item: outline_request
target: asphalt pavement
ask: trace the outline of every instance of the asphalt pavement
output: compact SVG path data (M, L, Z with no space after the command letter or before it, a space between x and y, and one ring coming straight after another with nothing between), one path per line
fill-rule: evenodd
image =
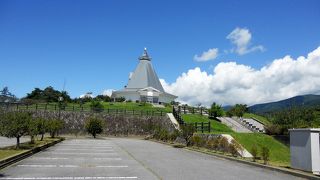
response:
M143 140L127 138L106 138L105 140L99 139L74 139L66 140L56 145L4 169L0 171L0 180L4 179L13 180L36 180L40 179L47 180L54 180L63 179L67 180L80 179L147 179L145 180L160 179L184 180L193 179L197 180L206 179L261 179L283 179L298 179L297 177L270 170L231 161L204 154L183 149L177 149L169 146L154 142Z

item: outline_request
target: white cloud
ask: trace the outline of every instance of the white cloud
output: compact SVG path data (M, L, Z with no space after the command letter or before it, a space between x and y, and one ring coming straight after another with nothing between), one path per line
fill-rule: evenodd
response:
M107 96L105 95L110 96L111 96L112 92L116 90L113 89L107 89L103 91L102 94L102 95Z
M238 28L238 27L232 31L226 38L231 41L231 43L235 45L236 46L235 48L231 50L231 52L235 52L240 55L242 55L255 51L263 51L266 49L261 45L250 47L250 43L252 38L252 36L248 28Z
M213 49L209 49L209 50L202 53L201 56L196 55L194 56L194 60L199 62L203 62L211 60L214 60L218 55L218 49L216 48L211 48Z
M178 100L186 103L193 104L201 103L207 106L214 102L224 105L232 105L236 103L244 103L250 105L279 100L303 94L320 94L320 46L305 57L301 56L296 59L286 56L280 59L276 59L270 64L259 69L255 69L249 66L238 64L235 62L222 62L214 67L213 72L209 73L203 71L198 67L189 70L178 77L174 83L169 84L162 80L161 81L165 90L168 92L179 96Z

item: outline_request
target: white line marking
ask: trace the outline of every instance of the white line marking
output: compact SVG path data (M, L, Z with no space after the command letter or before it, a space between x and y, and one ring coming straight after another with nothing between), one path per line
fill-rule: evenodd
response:
M16 165L19 167L24 167L41 168L73 168L84 167L101 168L126 168L129 166L125 165L114 166L108 165L110 166L96 166L90 165L86 166L70 165L39 165L33 164L35 165Z
M112 158L104 158L100 157L90 158L68 158L52 157L32 157L32 159L36 159L51 160L64 160L71 159L86 160L92 159L97 160L123 160L120 158L116 158L118 157Z
M95 167L102 168L126 168L129 166L97 166Z
M116 177L117 176L113 177L109 176L103 177L104 176L100 176L96 177L18 177L14 178L6 177L0 177L0 180L4 179L11 180L82 180L80 179L91 180L108 179L137 179L139 178L134 176L130 177L120 177L122 176Z
M66 158L54 157L34 157L31 159L39 159L52 160L65 160L70 158Z
M107 155L105 154L112 155L116 155L118 154L114 152L110 152L98 153L93 153L95 152L91 153L82 153L76 152L72 153L62 152L47 152L50 154L55 154L66 155L70 155L85 154L91 154L89 155L98 154L103 154Z
M123 160L120 158L92 158L95 160Z

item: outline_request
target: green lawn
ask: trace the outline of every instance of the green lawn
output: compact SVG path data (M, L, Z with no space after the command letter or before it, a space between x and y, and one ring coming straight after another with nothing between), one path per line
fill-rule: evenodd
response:
M289 149L287 146L276 140L272 137L265 134L257 133L238 133L234 132L227 126L219 122L212 120L209 119L205 116L198 115L194 114L185 114L187 115L182 115L183 119L187 122L206 122L210 121L211 122L211 126L213 130L214 131L210 133L219 134L229 134L236 139L237 143L238 142L245 148L249 151L251 151L252 147L255 144L258 148L259 153L260 151L262 146L267 146L270 150L270 164L280 166L289 166L290 162L290 156Z
M289 149L287 146L276 140L272 137L264 134L256 133L233 133L229 134L231 135L242 145L249 151L251 151L252 147L255 144L258 148L259 153L261 151L261 147L264 146L268 147L270 151L270 163L274 165L285 166L289 166L290 162L290 154Z
M157 108L148 103L144 103L126 102L101 102L103 105L105 109L129 110L129 111L133 110L140 111L157 111L170 112L172 111L172 107L171 105L167 106L164 108ZM54 110L58 110L58 103L47 103L49 104L44 103L40 103L38 104L34 104L26 106L27 105L17 105L19 106L14 105L13 108L26 109L41 109ZM66 107L65 106L65 110L70 111L79 111L83 109L85 111L90 111L90 102L88 102L84 104L83 103L82 107L78 104L72 103L68 103Z
M200 114L183 114L182 117L184 121L188 123L203 122L209 122L209 120L211 124L211 128L214 133L220 132L219 133L223 132L227 133L229 132L233 132L229 127L217 121L208 119L208 117L199 115Z
M19 154L27 150L18 149L20 150L12 149L0 149L0 161L6 158L10 157L14 155Z
M245 113L243 117L244 118L252 118L256 119L261 123L265 125L268 125L272 123L266 118L265 117L250 113Z

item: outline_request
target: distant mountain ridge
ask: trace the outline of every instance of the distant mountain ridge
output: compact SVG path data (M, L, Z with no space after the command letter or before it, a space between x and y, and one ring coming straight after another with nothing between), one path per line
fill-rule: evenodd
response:
M283 100L275 102L265 103L261 104L257 104L249 107L249 112L259 114L263 114L278 111L287 108L291 106L302 106L307 107L320 106L320 95L314 95L308 94L310 95L303 95L297 96Z

